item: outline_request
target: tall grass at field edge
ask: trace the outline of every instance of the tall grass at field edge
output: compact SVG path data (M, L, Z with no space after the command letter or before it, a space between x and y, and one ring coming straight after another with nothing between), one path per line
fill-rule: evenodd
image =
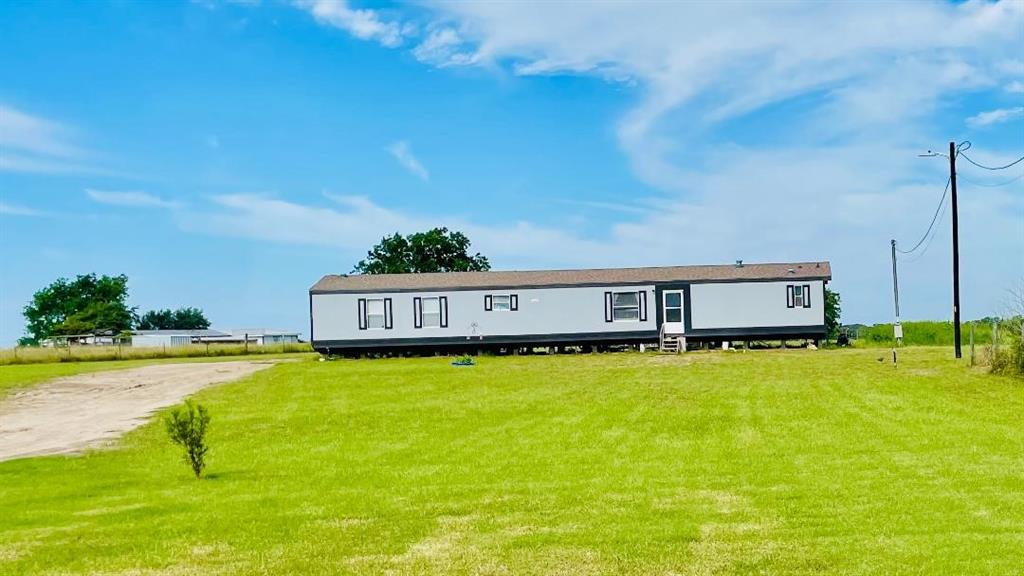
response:
M209 357L228 356L311 353L313 349L309 343L296 343L292 344L244 345L221 344L134 348L130 346L75 346L55 348L23 347L0 350L0 365L69 362L84 362L147 359Z
M907 346L952 346L954 342L954 331L952 322L928 321L909 321L901 323L903 328L903 344ZM894 345L894 332L892 322L867 326L857 326L851 335L857 347L886 347ZM961 324L961 343L966 346L969 342L971 327L974 326L974 341L977 346L991 345L992 341L992 323L984 321L972 321ZM1009 345L1019 338L1020 320L1008 319L999 322L997 331L998 345Z

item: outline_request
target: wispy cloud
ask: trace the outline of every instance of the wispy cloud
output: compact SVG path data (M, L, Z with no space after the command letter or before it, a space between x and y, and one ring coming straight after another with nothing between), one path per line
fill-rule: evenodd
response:
M1013 81L1005 86L1005 91L1012 93L1024 93L1024 82L1018 81Z
M394 47L402 43L403 27L399 23L383 20L377 11L369 9L351 9L345 0L296 0L295 5L311 13L318 22L345 30L358 38L365 40L374 40L385 46Z
M424 181L429 181L429 172L412 152L409 142L403 140L391 144L387 149L391 154L404 168L417 177Z
M623 245L621 251L614 245L584 239L561 228L546 227L527 222L517 222L496 226L483 226L465 218L448 214L412 214L379 206L367 197L328 195L329 203L320 205L300 203L261 194L232 194L212 197L214 208L196 208L178 213L179 226L184 230L222 236L241 237L266 242L331 247L355 256L363 253L383 236L398 231L405 234L444 225L467 233L474 243L473 247L508 266L564 266L571 262L577 265L606 265L610 262L626 263L634 248ZM559 246L561 250L551 251L550 246Z
M8 105L0 104L0 171L9 172L57 173L64 172L87 172L96 170L87 164L88 153L73 143L74 130L57 122L33 115Z
M17 216L26 216L30 217L45 216L50 215L46 212L25 206L15 205L0 201L0 215Z
M1024 107L1007 108L997 109L980 113L971 117L967 118L966 122L970 127L979 128L1024 118Z
M999 2L921 2L890 5L883 15L870 3L782 3L760 2L708 3L443 2L425 7L426 22L412 49L414 57L436 66L507 66L520 75L587 75L641 86L641 100L618 121L617 136L639 179L660 189L688 193L683 177L691 155L680 153L716 125L792 98L810 97L804 111L790 123L790 129L822 144L835 142L837 137L869 142L882 136L910 141L924 134L930 118L942 98L955 91L1002 85L1018 78L1022 64L1015 54L1024 20L1024 3L1007 0ZM377 38L382 23L377 12L365 11L366 31L356 31L345 3L303 3L324 21L336 11L335 24L362 38ZM396 45L406 25L393 20L386 45Z
M139 191L104 191L93 189L86 189L85 192L89 198L98 203L117 206L171 209L178 208L182 206L180 202L163 199L155 195Z
M414 56L420 61L441 67L470 65L476 63L477 57L473 50L467 49L465 42L460 36L457 31L449 27L434 28L413 50Z

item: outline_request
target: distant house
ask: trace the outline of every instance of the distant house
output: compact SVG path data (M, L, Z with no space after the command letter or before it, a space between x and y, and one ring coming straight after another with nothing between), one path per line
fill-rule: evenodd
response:
M137 330L132 333L132 347L164 347L194 344L242 344L247 342L254 345L297 343L299 339L299 333L266 329L239 329L224 331L211 329L195 330Z
M832 276L829 262L745 264L740 261L733 265L537 271L477 272L325 276L310 289L311 340L315 349L324 353L434 348L461 349L540 346L656 343L664 349L685 349L687 341L712 342L743 340L824 339L824 288Z

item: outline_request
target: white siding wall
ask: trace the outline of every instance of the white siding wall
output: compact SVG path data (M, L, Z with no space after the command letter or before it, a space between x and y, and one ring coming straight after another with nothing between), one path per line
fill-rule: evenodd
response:
M692 329L765 327L807 326L824 324L823 281L815 281L724 283L692 284L690 290ZM809 285L811 292L811 308L787 308L787 285Z
M623 286L619 287L588 287L432 292L411 292L380 294L316 294L312 295L313 337L315 341L399 338L461 337L476 335L486 336L610 332L657 331L654 286ZM647 321L605 322L605 291L647 291ZM358 298L376 298L387 297L392 299L393 330L358 330ZM448 328L414 328L413 297L447 296L448 300ZM484 295L518 294L518 311L484 311Z

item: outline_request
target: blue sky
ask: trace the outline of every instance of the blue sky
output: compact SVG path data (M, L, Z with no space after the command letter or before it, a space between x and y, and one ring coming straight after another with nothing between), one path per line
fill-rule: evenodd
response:
M129 275L132 303L141 309L201 306L217 327L261 326L306 330L307 288L325 273L347 272L382 235L445 225L466 231L496 269L718 263L831 259L846 321L881 322L891 318L888 240L910 247L923 234L942 194L947 168L942 158L918 158L919 153L969 139L971 159L1000 164L1024 155L1024 2L1008 2L830 3L470 3L354 4L320 1L264 2L3 3L0 10L0 226L0 344L9 345L24 331L20 311L35 290L58 277L91 272ZM991 174L962 162L960 194L964 315L973 318L1004 311L1005 291L1024 279L1024 179L995 187L1024 173L1024 165ZM904 317L951 318L949 214L945 210L926 251L900 264Z

